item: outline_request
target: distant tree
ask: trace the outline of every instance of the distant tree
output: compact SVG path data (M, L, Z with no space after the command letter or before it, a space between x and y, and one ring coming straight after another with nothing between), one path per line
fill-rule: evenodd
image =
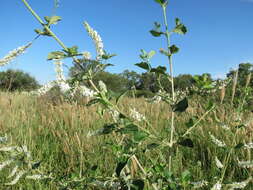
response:
M176 90L184 90L189 87L192 86L193 82L194 84L194 79L192 75L188 74L181 74L177 76L174 79L174 85Z
M9 70L1 72L0 73L0 88L1 90L14 91L18 90L20 91L24 90L28 91L33 90L39 87L39 85L35 78L24 72L20 70L13 70L9 69Z
M241 63L240 65L239 63L238 74L238 82L239 86L241 86L245 85L246 79L249 73L252 73L253 76L253 64L249 63ZM233 76L236 71L237 70L230 70L230 71L227 75L227 77L233 77ZM251 77L251 81L250 85L253 86L253 80Z
M140 90L144 90L151 91L153 93L157 92L159 89L158 83L157 82L157 78L155 74L155 73L150 72L146 72L141 74L140 79L137 84L136 89Z
M97 84L99 81L103 81L106 85L108 89L108 90L112 91L116 93L121 93L128 89L128 80L121 75L120 74L116 74L104 71L101 71L96 74L94 78L94 82Z
M127 89L131 89L134 85L135 87L139 86L140 82L141 75L134 71L124 70L126 71L123 71L120 75L127 80L127 84L126 85Z

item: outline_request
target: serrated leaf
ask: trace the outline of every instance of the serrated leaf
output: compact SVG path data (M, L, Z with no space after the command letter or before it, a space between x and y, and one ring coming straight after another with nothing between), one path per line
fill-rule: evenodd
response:
M188 107L188 100L185 96L185 98L176 104L173 109L174 112L184 112Z
M47 60L57 60L62 59L66 57L65 53L61 51L54 51L56 52L52 52L48 54Z
M148 71L150 71L151 68L150 67L149 63L145 62L142 62L134 64L139 67Z
M178 143L179 145L192 148L194 147L194 144L192 140L188 138L186 139L180 140Z
M175 54L179 52L179 48L175 45L173 45L169 47L170 51L171 54Z

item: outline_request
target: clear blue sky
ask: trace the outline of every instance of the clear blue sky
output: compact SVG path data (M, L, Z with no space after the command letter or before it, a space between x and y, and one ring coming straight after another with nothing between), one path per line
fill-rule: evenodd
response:
M239 63L248 61L253 63L253 0L170 0L168 11L169 23L174 23L174 18L178 16L188 28L189 32L184 36L174 36L172 42L179 46L182 50L174 58L176 75L185 73L198 74L208 72L215 76L220 76L229 71L230 68L236 67ZM110 60L115 66L109 69L109 71L119 73L126 69L142 72L142 70L133 65L140 61L138 56L141 49L150 50L158 50L165 47L165 41L161 38L153 38L148 31L152 29L154 21L162 22L162 13L158 4L151 0L64 0L60 0L60 6L55 13L64 19L58 24L53 26L53 30L64 42L68 46L78 45L81 51L90 51L95 55L94 47L84 28L82 23L86 21L99 32L103 40L106 50L111 53L116 53L118 56ZM0 6L0 20L1 26L0 45L0 57L2 57L11 50L28 42L35 37L34 29L41 27L24 6L21 0L2 0ZM51 51L60 50L61 48L53 39L46 37L40 37L27 52L12 63L0 70L4 70L8 68L17 69L21 69L33 75L41 84L55 79L54 67L52 63L46 60L47 54ZM37 11L40 16L49 16L53 14L53 0L28 0L31 6ZM167 64L166 58L158 53L153 60L154 66ZM66 65L71 66L71 64L68 60ZM67 69L65 73L67 76Z

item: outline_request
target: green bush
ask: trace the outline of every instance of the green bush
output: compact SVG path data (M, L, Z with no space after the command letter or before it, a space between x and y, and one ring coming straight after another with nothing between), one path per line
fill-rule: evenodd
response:
M24 72L20 70L13 70L9 69L9 70L1 72L0 73L0 89L6 91L24 91L22 90L28 91L33 90L39 87L39 85L35 78Z

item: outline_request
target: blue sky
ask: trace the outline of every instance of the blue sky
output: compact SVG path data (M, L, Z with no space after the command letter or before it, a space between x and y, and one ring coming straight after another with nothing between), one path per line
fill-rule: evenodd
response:
M174 56L174 67L176 75L185 73L196 74L207 72L211 73L214 77L223 76L231 68L235 68L240 62L253 62L253 0L170 0L168 9L169 25L174 24L174 18L178 16L187 27L189 32L184 36L172 36L172 43L180 47L180 52ZM56 11L56 15L62 16L62 21L51 28L58 35L67 46L79 45L80 51L90 51L95 57L95 49L83 26L83 22L87 21L92 27L98 31L102 38L107 52L118 54L111 61L115 66L110 68L109 71L119 73L126 69L142 72L142 70L133 65L140 61L139 56L140 49L151 50L158 50L165 47L165 42L163 38L155 38L150 35L149 30L152 29L154 21L162 22L162 13L158 4L151 0L109 0L105 1L101 0L96 1L92 0L60 0L60 6ZM24 6L21 0L10 1L6 0L1 2L0 7L0 20L1 24L0 47L0 58L6 55L9 51L27 43L35 37L34 29L41 27ZM40 37L25 54L21 56L12 63L0 70L10 69L21 69L35 77L42 84L55 79L54 67L52 62L46 60L47 54L52 51L59 50L62 48L52 39L47 37ZM53 7L54 3L53 0L27 0L30 4L41 17L49 16L55 13ZM153 66L168 64L165 57L157 53L152 62ZM72 62L66 60L66 64L70 67ZM67 68L64 73L67 75Z

